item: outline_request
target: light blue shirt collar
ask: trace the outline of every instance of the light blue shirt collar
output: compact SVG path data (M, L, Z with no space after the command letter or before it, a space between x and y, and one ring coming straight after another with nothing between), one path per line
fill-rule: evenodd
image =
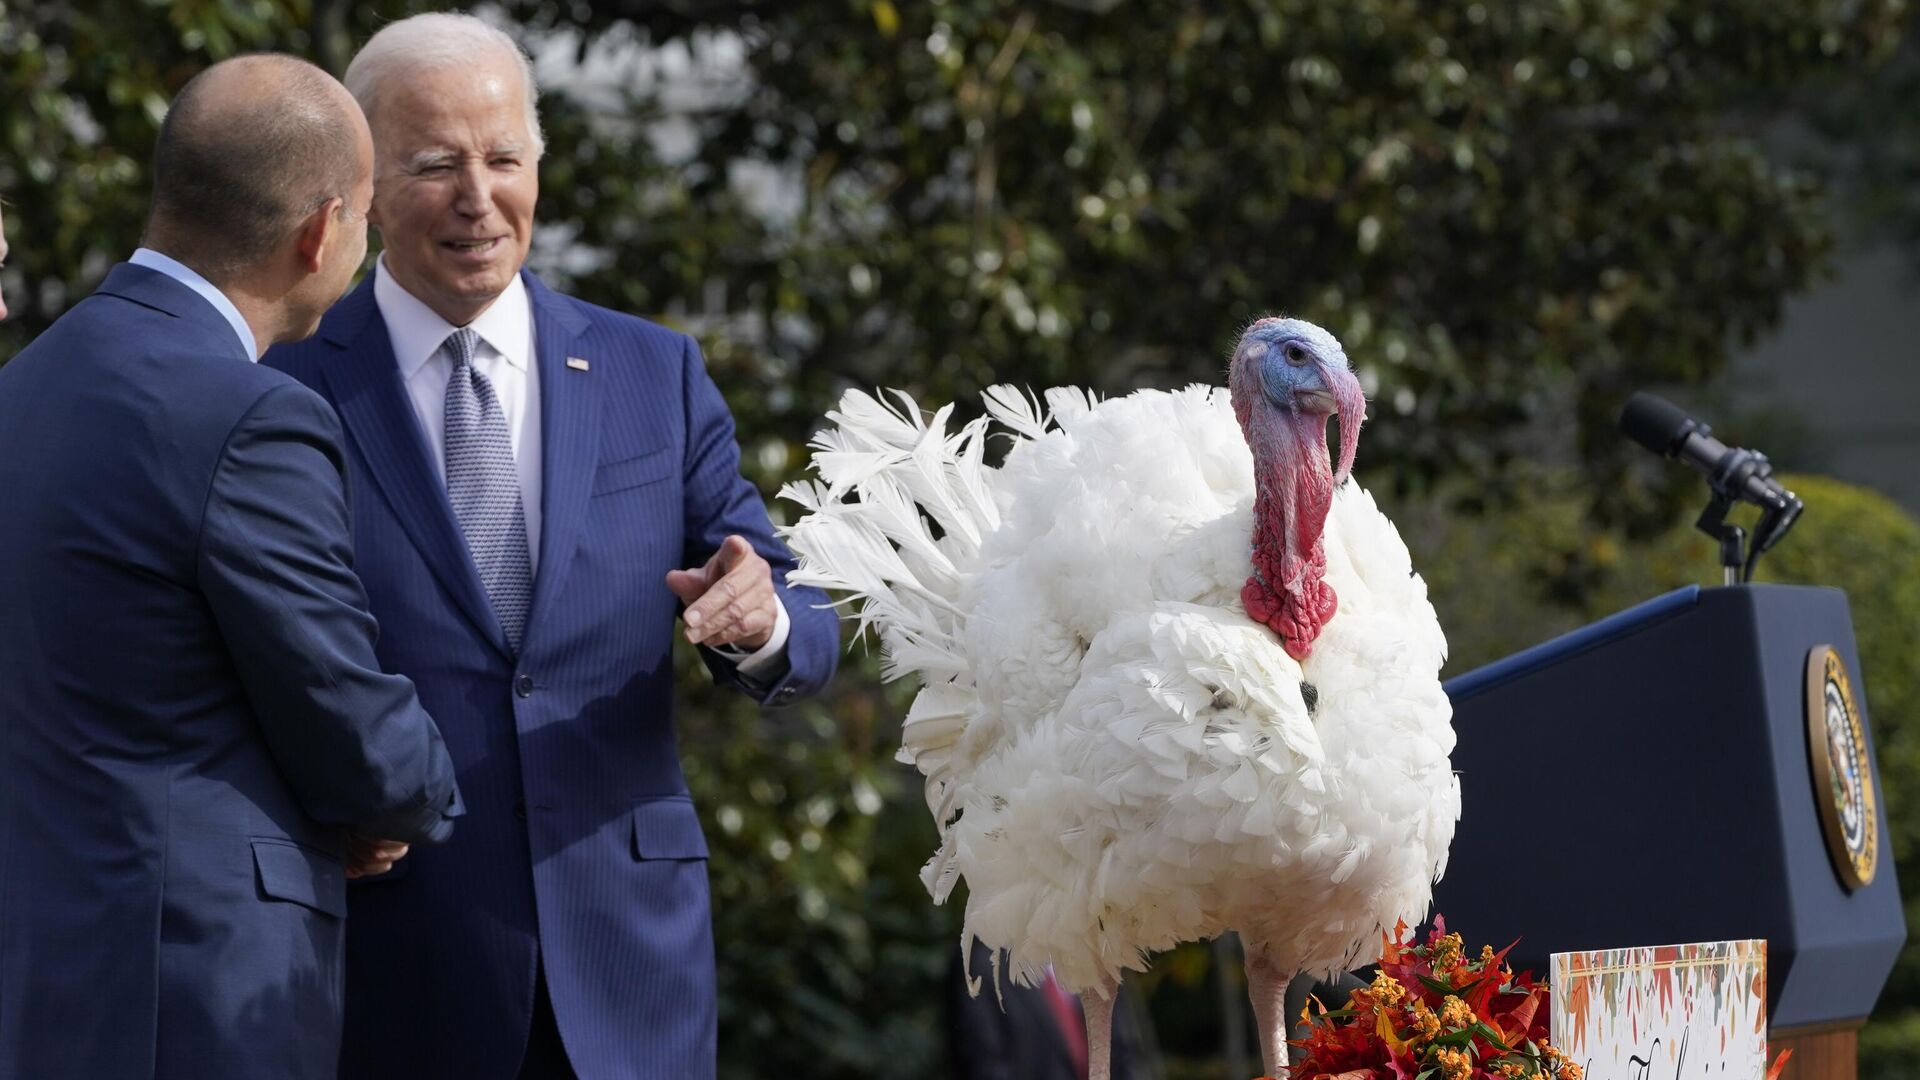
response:
M258 361L260 353L251 329L233 303L218 289L193 269L162 253L143 247L136 250L128 261L133 264L164 274L192 290L208 301L231 325L250 359Z

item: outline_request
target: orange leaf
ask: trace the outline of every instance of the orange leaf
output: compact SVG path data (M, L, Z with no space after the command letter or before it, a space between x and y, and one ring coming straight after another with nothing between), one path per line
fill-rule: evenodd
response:
M1793 1050L1789 1048L1782 1051L1768 1070L1765 1080L1778 1080L1785 1066L1792 1055Z
M1395 1030L1390 1017L1386 1012L1377 1013L1376 1032L1382 1040L1394 1054L1402 1053L1411 1045L1410 1041L1401 1039Z
M1510 1042L1516 1043L1523 1039L1526 1033L1531 1027L1539 1005L1539 995L1535 992L1509 1012L1508 1019L1514 1026L1507 1033Z

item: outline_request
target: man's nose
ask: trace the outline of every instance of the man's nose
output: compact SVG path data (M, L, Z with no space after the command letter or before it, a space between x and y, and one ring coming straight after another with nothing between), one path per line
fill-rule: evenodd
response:
M476 162L460 170L456 193L455 208L462 215L476 218L486 216L492 209L491 191L493 179L483 163Z

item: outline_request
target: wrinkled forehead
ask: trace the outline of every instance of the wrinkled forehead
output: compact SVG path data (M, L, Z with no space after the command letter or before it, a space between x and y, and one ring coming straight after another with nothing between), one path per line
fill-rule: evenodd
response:
M504 61L488 61L468 67L435 64L387 76L372 121L374 141L384 154L403 158L427 149L455 149L483 152L529 142L534 128L526 110L525 91L518 68Z

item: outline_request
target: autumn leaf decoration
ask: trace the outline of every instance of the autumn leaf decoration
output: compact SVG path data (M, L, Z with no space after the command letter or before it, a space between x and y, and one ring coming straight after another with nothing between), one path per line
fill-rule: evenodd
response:
M1549 992L1528 973L1515 974L1504 962L1508 951L1483 947L1476 958L1467 957L1460 935L1446 933L1444 920L1437 917L1424 945L1408 939L1405 923L1397 925L1391 938L1383 934L1378 970L1370 987L1353 991L1345 1007L1330 1011L1316 1001L1308 1006L1309 1035L1295 1043L1289 1080L1581 1080L1581 1069L1548 1043Z

